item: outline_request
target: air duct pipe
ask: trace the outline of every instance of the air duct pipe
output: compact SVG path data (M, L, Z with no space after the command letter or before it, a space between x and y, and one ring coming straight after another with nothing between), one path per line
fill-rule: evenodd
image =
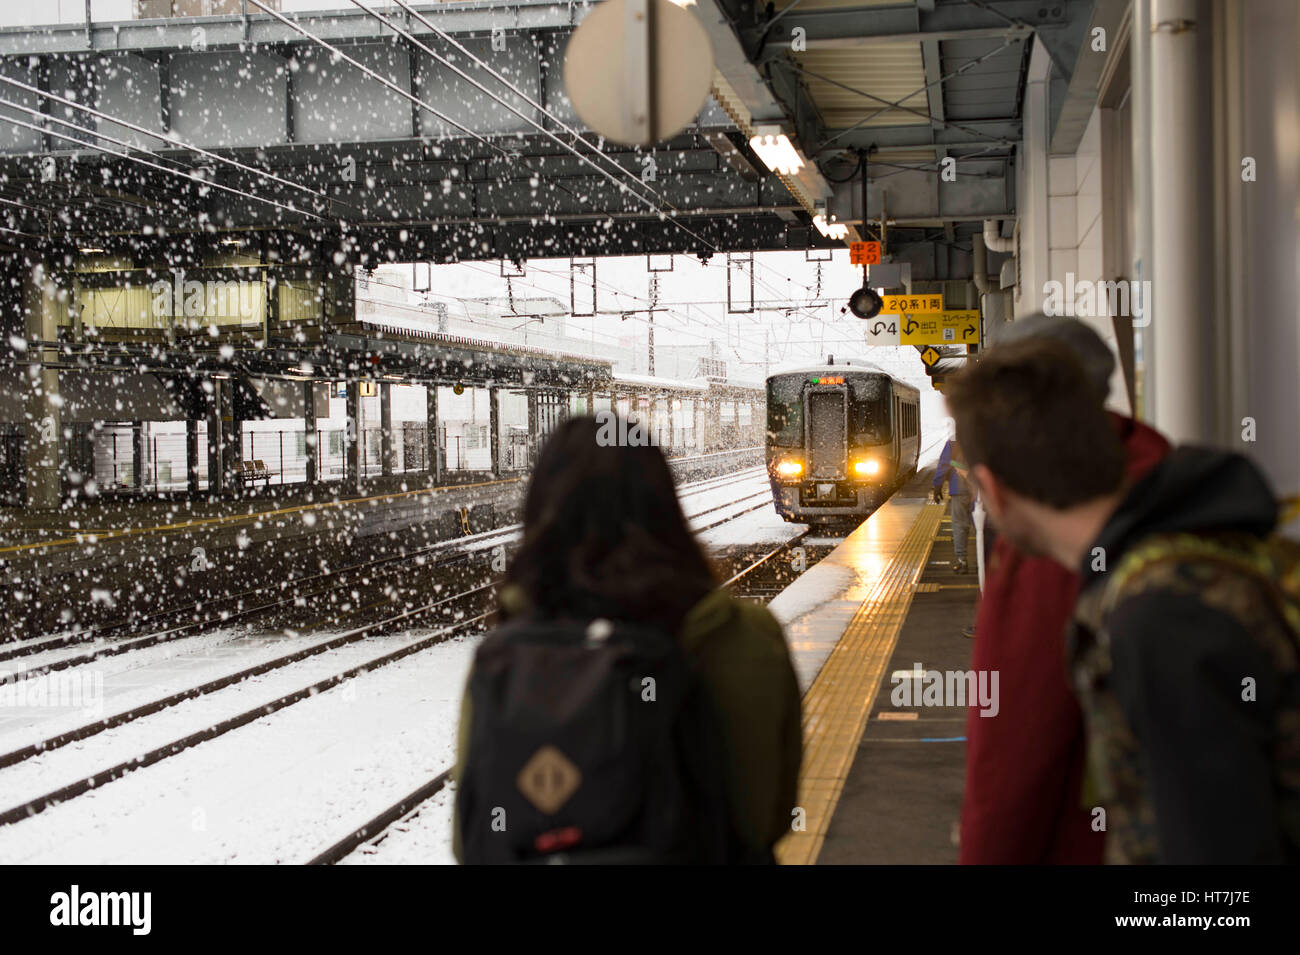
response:
M1015 237L1003 238L1000 233L1000 220L988 219L983 222L983 240L988 250L1000 253L1010 253L1015 251Z
M973 281L980 295L980 303L984 321L984 328L986 339L991 338L995 333L993 329L1009 320L1008 297L1005 292L995 287L989 276L987 250L984 237L977 232L973 237L972 248L973 252L972 263Z

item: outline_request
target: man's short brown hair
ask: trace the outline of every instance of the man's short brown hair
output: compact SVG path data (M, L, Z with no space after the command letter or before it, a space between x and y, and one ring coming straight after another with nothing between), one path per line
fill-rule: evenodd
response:
M984 464L1000 481L1019 494L1060 510L1116 491L1124 478L1125 454L1117 430L1077 358L1066 345L1052 339L1035 338L994 347L952 380L948 393L959 442L970 465Z

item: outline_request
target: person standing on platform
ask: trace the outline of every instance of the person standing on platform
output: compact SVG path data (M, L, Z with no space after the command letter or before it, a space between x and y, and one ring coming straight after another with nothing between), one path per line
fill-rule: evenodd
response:
M971 514L973 504L970 488L965 477L965 471L960 447L955 439L949 439L942 449L932 484L933 501L942 503L944 485L948 492L955 560L954 573L963 574L968 573L968 542L973 527Z
M1078 593L1078 575L1047 557L1025 554L1002 535L996 535L986 563L984 587L977 613L972 668L977 672L999 672L1001 707L996 717L981 717L978 708L968 710L966 772L961 819L959 859L964 864L1101 864L1105 840L1083 801L1083 785L1086 744L1082 710L1067 680L1061 643ZM1006 326L992 347L1033 338L1053 339L1068 346L1082 366L1099 407L1104 406L1115 365L1113 353L1092 327L1077 319L1035 315ZM1156 431L1130 417L1110 415L1123 443L1128 477L1135 479L1150 470L1168 452L1168 443Z
M801 695L781 626L766 608L721 591L679 504L676 487L663 453L608 412L567 420L552 433L540 452L524 503L522 544L507 569L498 600L502 622L478 647L463 697L456 769L454 851L459 861L474 863L575 862L606 863L773 863L775 843L791 830L802 751Z
M1081 578L1067 641L1067 661L1088 727L1089 814L1106 833L1106 861L1121 863L1300 863L1300 545L1275 536L1279 505L1261 471L1241 455L1193 447L1175 448L1141 478L1127 477L1124 444L1075 353L1059 341L1032 339L996 346L953 381L950 395L961 442L969 457L971 475L1001 533L1025 553L1048 556Z

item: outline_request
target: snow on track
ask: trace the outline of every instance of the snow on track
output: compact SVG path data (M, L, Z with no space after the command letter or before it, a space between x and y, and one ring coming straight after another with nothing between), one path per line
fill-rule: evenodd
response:
M460 696L477 638L464 636L363 676L23 821L0 828L0 858L11 863L80 864L125 863L301 863L452 763Z
M124 712L166 696L324 642L338 635L335 631L290 637L283 633L253 635L230 630L221 630L107 657L51 674L50 681L69 679L87 680L103 690L90 707L5 707L0 710L0 752L8 752L117 713ZM16 693L22 684L14 683Z
M0 830L0 860L22 863L254 863L303 862L451 764L463 684L478 636L455 639L351 681ZM32 759L0 772L0 808L7 808L197 730L424 635L413 633L369 639L292 665ZM114 712L298 648L282 636L237 638L227 631L204 636L193 651L177 653L163 646L97 662L115 669L104 690ZM355 853L347 862L450 862L451 788L427 802L400 832L394 828L377 849ZM764 469L752 468L696 491L683 487L683 509L707 524L753 505L752 497L767 489ZM706 544L730 535L746 543L762 533L778 542L800 529L780 521L767 507L703 533ZM79 725L85 719L68 714L0 731L0 749L12 749L48 732L57 720ZM317 632L304 640L326 640L335 634Z

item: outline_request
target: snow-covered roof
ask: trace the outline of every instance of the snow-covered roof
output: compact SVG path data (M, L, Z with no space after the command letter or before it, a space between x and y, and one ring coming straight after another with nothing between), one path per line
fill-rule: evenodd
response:
M773 377L795 374L833 374L850 371L885 374L891 377L897 377L880 367L865 361L855 360L837 360L832 364L793 364L776 368L768 376L769 380Z
M657 376L635 374L616 370L613 374L615 381L624 383L678 390L706 392L709 388L708 383L700 379L692 380L671 379Z
M387 329L432 342L504 354L524 355L550 359L577 362L608 368L612 365L609 360L582 354L511 343L440 333L430 327L427 321L388 316L380 317L361 317L361 324Z

